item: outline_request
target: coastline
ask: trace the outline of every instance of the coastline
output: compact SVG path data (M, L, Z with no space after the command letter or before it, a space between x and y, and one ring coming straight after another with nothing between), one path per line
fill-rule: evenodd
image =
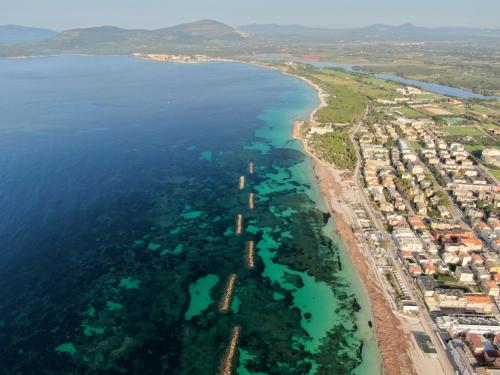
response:
M346 219L350 214L334 203L343 198L345 194L341 181L343 170L336 169L316 156L309 148L306 140L300 136L300 128L303 123L298 121L294 123L292 137L300 141L304 152L312 161L314 173L322 196L328 208L329 213L334 219L334 230L339 236L345 246L347 255L355 269L358 278L367 298L373 319L373 328L377 342L383 368L383 374L416 374L410 354L410 336L402 329L402 323L392 310L380 286L376 281L375 270L358 244L350 225ZM309 121L316 124L315 115L319 110L327 105L326 94L320 86L306 78L285 72L280 73L301 79L316 90L320 103L310 114Z
M328 95L326 94L321 86L304 77L285 72L281 72L282 74L297 78L305 82L316 90L319 101L320 99L320 104L310 113L308 121L314 124L318 124L315 118L317 112L323 108L328 106L327 99ZM304 147L304 142L301 141L301 142Z

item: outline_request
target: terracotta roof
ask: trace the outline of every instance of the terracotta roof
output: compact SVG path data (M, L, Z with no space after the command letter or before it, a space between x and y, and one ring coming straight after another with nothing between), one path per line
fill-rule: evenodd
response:
M484 229L488 229L490 228L489 225L482 221L477 224L479 228Z
M464 238L463 240L462 238L462 243L466 245L482 245L482 241L478 239L470 238Z
M490 297L486 295L471 294L467 295L468 294L464 295L465 300L466 298L467 303L480 304L491 304L491 299Z
M489 289L495 288L499 288L498 287L495 281L491 280L485 280L484 283Z
M476 348L483 348L483 343L479 335L474 333L470 333L467 335L469 340L475 349Z
M422 272L421 268L415 265L411 265L409 268L410 273L416 273L420 272L420 273Z

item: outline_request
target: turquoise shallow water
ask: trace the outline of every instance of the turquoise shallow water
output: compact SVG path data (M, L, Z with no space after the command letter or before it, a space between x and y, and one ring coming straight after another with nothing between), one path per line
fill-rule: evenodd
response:
M369 314L366 301L339 242L335 237L314 179L311 163L301 151L299 143L291 139L292 120L305 117L318 102L313 90L302 82L269 70L238 64L171 65L114 57L58 57L21 61L0 60L0 171L0 203L4 209L0 232L0 322L0 370L6 373L32 373L42 368L47 374L113 373L217 374L233 326L240 325L242 332L234 365L239 374L371 374L380 364L372 332L368 328ZM229 274L238 274L229 311L221 315L218 308ZM255 241L256 269L245 268L245 248L248 240ZM235 233L236 214L243 214L243 232L239 237ZM255 210L248 210L248 192L255 191ZM240 175L246 175L246 189L237 189ZM255 174L248 174L248 162L254 161Z

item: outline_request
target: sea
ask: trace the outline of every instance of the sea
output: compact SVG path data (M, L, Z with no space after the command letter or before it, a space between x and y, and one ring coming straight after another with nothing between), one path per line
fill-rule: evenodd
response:
M265 68L237 63L171 64L114 56L58 56L22 59L0 59L0 374L223 374L228 364L234 374L380 374L381 362L370 320L369 302L318 190L311 163L291 135L293 120L305 119L318 103L317 93L301 80ZM236 326L239 331L231 354L231 338ZM228 289L230 275L236 276L234 288ZM250 192L254 194L254 209L249 208ZM229 305L223 308L224 296L229 292Z

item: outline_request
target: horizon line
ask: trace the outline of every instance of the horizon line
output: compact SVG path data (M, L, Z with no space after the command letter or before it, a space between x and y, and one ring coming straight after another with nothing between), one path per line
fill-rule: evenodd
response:
M372 23L361 26L348 26L336 27L316 26L294 23L283 23L267 22L261 23L255 22L243 24L237 26L221 21L214 19L206 18L192 21L181 22L169 25L151 28L119 26L114 24L99 24L83 26L77 26L65 28L53 28L49 26L32 25L20 23L4 23L0 24L0 27L13 26L32 28L37 28L50 30L56 32L62 32L77 29L83 29L105 27L114 27L129 30L141 30L152 31L164 28L172 27L204 21L212 21L221 23L236 29L249 26L274 26L295 27L299 27L311 29L329 30L333 31L338 30L346 30L361 29L376 26L398 27L406 25L410 25L415 27L431 29L450 29L457 28L483 30L500 30L500 27L461 26L457 25L439 26L426 26L415 23L409 21L396 24L377 22Z

